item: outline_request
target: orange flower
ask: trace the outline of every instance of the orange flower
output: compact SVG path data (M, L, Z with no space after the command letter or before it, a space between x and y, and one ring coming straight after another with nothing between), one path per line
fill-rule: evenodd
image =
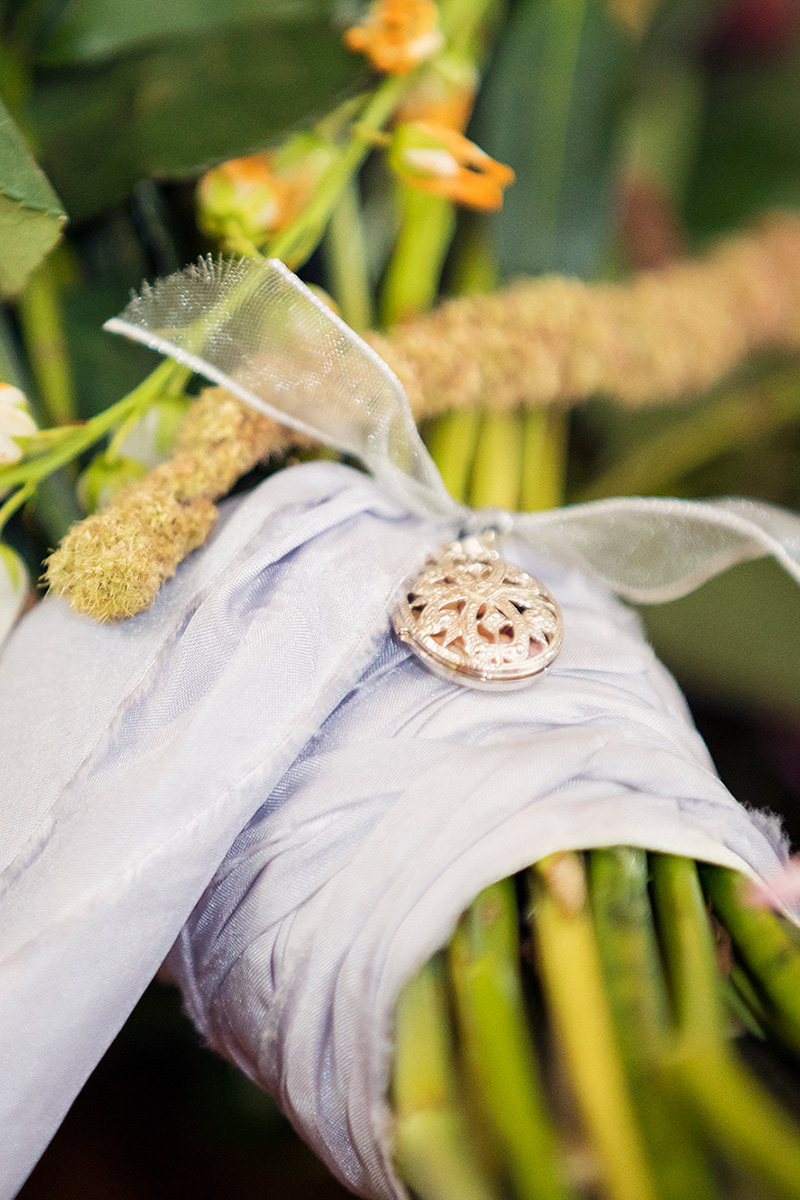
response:
M270 154L262 153L230 160L207 172L199 182L197 196L199 222L205 233L231 246L240 238L258 245L282 224L287 200L287 188L274 174Z
M487 211L499 209L503 201L503 189L514 181L515 175L511 168L494 160L474 143L455 130L427 122L420 121L397 126L389 153L389 162L395 172L408 184L478 210Z
M375 0L369 9L364 23L350 28L344 35L345 46L354 51L364 53L378 70L397 75L407 74L421 62L433 56L444 45L444 38L438 26L438 9L434 0Z
M462 132L466 128L473 108L479 73L471 60L451 52L440 55L432 69L424 73L408 95L404 97L395 115L395 124L423 122L435 126L442 126Z
M330 162L333 148L314 134L296 134L279 149L230 160L206 173L198 185L198 213L201 226L206 233L233 249L240 248L242 240L257 246L263 245L275 232L289 224L308 202L322 174Z

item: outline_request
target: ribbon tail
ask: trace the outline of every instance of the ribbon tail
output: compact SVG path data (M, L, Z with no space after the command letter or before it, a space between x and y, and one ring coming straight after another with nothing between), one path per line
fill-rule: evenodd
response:
M104 328L146 345L182 363L266 415L345 454L357 456L401 507L419 514L453 518L461 510L449 494L418 433L405 391L397 378L376 352L278 260L209 258L142 288L119 316L106 322Z
M653 604L678 599L737 563L771 555L800 583L800 516L767 504L738 499L700 501L654 498L616 498L515 518L515 532L537 549L574 564L627 599L637 603Z

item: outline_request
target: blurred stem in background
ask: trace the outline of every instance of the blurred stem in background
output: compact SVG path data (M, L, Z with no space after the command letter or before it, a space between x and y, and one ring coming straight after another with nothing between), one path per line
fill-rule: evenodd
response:
M26 504L49 545L55 546L74 522L79 520L83 514L75 496L74 473L68 468L63 468L42 479L36 487L19 494L14 492L0 507L0 535L11 516ZM32 406L39 423L51 417L30 384L30 377L25 378L23 365L19 357L5 319L0 326L0 380L18 387L27 395L32 391ZM63 349L60 316L55 298L46 296L42 306L53 324L40 329L36 316L29 322L33 327L23 337L23 343L30 356L30 338L40 337L48 346L48 357ZM66 413L73 402L72 382L68 363L65 358L50 364L50 373L56 380L56 404L61 404L61 411ZM48 326L55 330L52 342L47 341ZM37 277L49 264L49 260L37 271ZM42 388L42 382L34 377L32 383Z
M687 188L698 150L699 133L703 116L704 94L699 72L687 62L663 55L645 55L639 66L634 93L619 132L621 191L620 231L624 264L636 270L661 267L678 258L687 249L683 221Z
M711 1200L719 1194L704 1145L684 1117L666 1069L669 1040L669 1007L648 889L649 867L647 852L634 846L591 850L588 856L591 906L607 996L619 1049L627 1077L657 1195L663 1198L685 1196L698 1200Z
M343 319L356 331L362 332L372 326L372 300L368 273L367 256L357 179L352 176L343 187L337 203L334 207L324 241L325 257L331 292Z
M543 66L541 75L542 95L548 110L541 113L539 118L547 133L545 144L548 160L540 174L540 202L542 210L542 224L539 235L544 245L556 246L566 167L568 132L576 73L588 0L570 0L566 3L557 3L547 0L547 13L546 17L547 43L543 53ZM550 269L556 268L556 261L550 263ZM547 181L547 191L543 189L543 181Z
M443 265L456 227L454 207L449 200L424 193L407 184L399 183L397 187L400 232L386 272L381 294L381 324L386 327L418 315L432 308L437 298Z
M375 135L379 134L397 106L403 95L412 87L418 76L417 71L405 76L387 76L368 98L349 136L321 178L311 201L293 222L273 238L268 247L268 256L279 258L291 267L296 267L306 260L322 237L335 207L343 190L353 178L372 148Z
M740 1064L729 1047L723 1019L722 987L712 934L696 864L692 860L664 854L652 856L654 900L665 957L677 1031L674 1063L675 1079L705 1136L726 1158L781 1197L800 1197L800 1131L776 1100Z
M644 1151L642 1135L616 1041L587 894L583 863L576 853L563 853L541 860L530 872L531 898L529 916L542 984L557 1038L584 1126L599 1162L604 1194L616 1200L652 1200L657 1192Z
M62 310L62 277L67 265L59 248L48 256L31 276L18 302L17 311L23 342L36 386L39 403L34 405L40 425L63 426L75 422L78 416L73 375ZM34 518L40 525L51 546L55 547L73 523L83 515L75 495L76 466L74 459L33 487L28 498ZM0 529L7 519L0 514ZM19 506L17 496L12 511Z
M499 1146L519 1200L564 1200L569 1193L563 1178L565 1171L554 1128L545 1100L545 1091L528 1022L521 979L517 905L513 880L506 879L485 889L460 920L449 947L449 961L461 1055L472 1084L475 1105Z
M767 910L748 903L744 896L746 881L735 873L718 867L705 866L700 869L703 886L715 910L728 932L747 972L743 981L756 1000L759 1014L768 1025L800 1055L800 933Z
M72 423L78 418L74 385L67 341L63 323L59 256L57 252L51 254L32 275L18 302L18 313L23 340L41 398L42 416L40 423L54 426Z
M398 1171L412 1189L428 1200L501 1200L501 1191L492 1183L492 1174L470 1129L460 1099L443 960L437 954L406 985L397 1004L394 1040L395 1055L391 1095L394 1118L394 1156Z
M568 430L568 412L553 407L526 410L523 416L522 445L523 466L521 500L520 506L523 511L540 511L560 506L564 500Z
M680 493L683 480L692 471L727 454L744 451L755 440L794 426L800 418L800 370L796 367L782 367L773 370L752 383L724 389L701 406L671 420L666 426L641 439L625 454L600 473L573 498L580 503L609 496Z

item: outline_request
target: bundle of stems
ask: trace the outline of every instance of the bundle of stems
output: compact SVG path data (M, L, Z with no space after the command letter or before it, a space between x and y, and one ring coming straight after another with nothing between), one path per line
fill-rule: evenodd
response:
M622 1200L740 1197L744 1200L800 1196L800 1120L745 1059L735 1041L757 1039L777 1066L787 1050L797 1055L800 1035L800 939L794 927L772 913L751 908L741 898L742 877L735 871L630 847L618 846L548 856L516 880L505 879L484 890L461 919L450 943L407 984L398 1003L392 1093L396 1170L419 1200L560 1200L596 1195Z

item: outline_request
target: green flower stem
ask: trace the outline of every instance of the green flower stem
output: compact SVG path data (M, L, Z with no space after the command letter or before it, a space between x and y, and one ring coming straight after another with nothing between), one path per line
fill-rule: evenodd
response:
M487 295L498 288L498 272L485 218L482 214L472 213L462 218L463 228L459 227L459 235L454 249L452 266L449 274L451 289L455 296Z
M442 268L455 228L454 208L449 201L398 183L396 193L401 210L400 231L386 271L380 304L382 324L389 325L433 306L438 295ZM451 494L457 499L465 500L469 477L475 455L480 419L476 411L458 410L447 414L434 423L429 439L431 453Z
M521 982L517 908L513 882L505 880L484 889L461 919L450 944L449 963L463 1055L475 1087L476 1102L504 1153L518 1200L563 1200L567 1193L557 1168L558 1146L540 1082L536 1053L529 1031Z
M724 1045L722 990L713 937L695 863L691 859L665 854L654 854L651 858L653 892L661 942L665 955L679 1035L691 1048Z
M366 248L357 182L352 176L343 188L338 202L333 209L324 244L326 263L333 297L344 320L354 329L359 332L369 328L373 321Z
M24 505L27 500L32 496L35 489L34 484L27 484L18 488L9 495L0 506L0 532L13 514Z
M769 1024L796 1052L800 1052L800 942L797 931L781 918L765 909L748 905L740 893L746 881L738 872L715 866L705 866L701 871L702 884L716 912L731 936L738 955L758 987L757 998L761 1000L761 1009L755 1013L760 1020Z
M780 1106L729 1050L725 1036L722 994L713 938L696 864L691 860L670 855L652 855L653 890L676 1014L678 1042L675 1064L676 1080L700 1127L726 1157L756 1179L759 1185L787 1198L800 1198L800 1130Z
M502 7L498 0L439 0L440 26L446 38L448 50L473 61L484 56L486 36L500 17Z
M402 209L400 232L387 268L381 301L381 316L384 324L391 324L410 314L432 308L438 294L443 263L454 231L454 211L451 202L399 184L397 193ZM445 415L434 424L429 439L431 453L442 474L446 486L454 498L465 501L479 434L480 416L476 410L456 410Z
M179 378L184 380L191 374L190 370L171 360L166 360L134 390L111 407L80 426L65 426L57 439L44 439L47 447L41 454L0 470L0 490L36 485L59 468L64 466L103 437L134 412L141 413ZM35 446L36 439L30 439Z
M481 425L481 415L477 409L456 409L438 419L429 437L429 449L450 494L457 500L465 503Z
M402 98L418 79L418 71L405 76L387 76L370 97L365 106L350 138L322 175L312 200L295 220L271 240L268 247L269 256L279 258L292 268L300 265L315 248L322 236L343 189L358 170L372 147L374 136L380 132Z
M634 847L616 846L591 851L589 855L590 894L598 946L603 966L609 1000L615 1019L621 1054L627 1065L637 1073L653 1058L662 1054L669 1013L648 891L648 867L646 851Z
M648 890L648 862L645 850L623 846L591 851L589 858L591 899L596 935L616 1035L659 1196L667 1200L709 1200L718 1193L710 1165L665 1076L669 1010Z
M46 422L52 425L63 425L76 421L77 410L67 344L62 321L59 289L52 260L47 258L33 273L18 302L18 313L23 339L42 401Z
M566 469L567 415L564 411L550 407L530 409L523 415L522 446L523 465L522 473L521 508L525 511L539 511L557 507L563 503L564 484Z
M395 1051L391 1098L395 1122L394 1155L397 1172L423 1200L500 1200L483 1167L458 1100L458 1086L442 956L437 954L405 986L396 1005Z
M725 999L730 1014L744 1025L748 1032L763 1041L766 1037L766 1029L769 1024L762 999L755 990L749 977L739 964L734 962L731 965L728 977L725 981Z
M381 299L381 324L388 326L412 318L434 306L438 292L442 269L455 229L455 212L453 204L445 198L432 195L399 181L396 190L400 214L400 232L386 272Z
M788 1200L796 1200L800 1195L800 1131L777 1101L729 1054L705 1050L690 1055L680 1064L680 1073L698 1125L731 1161L737 1163L758 1182L756 1195L761 1196L769 1189Z
M644 1153L642 1137L629 1091L611 1016L591 913L586 902L584 869L578 854L564 853L543 860L530 870L531 898L529 913L540 977L580 1114L598 1159L607 1200L653 1200L656 1194ZM554 883L557 875L566 876L567 890Z
M519 506L521 486L522 461L521 417L519 412L489 410L484 415L473 468L470 503L476 508L493 507L515 511Z
M432 455L452 496L463 503L468 503L470 486L482 425L482 418L479 408L454 410L442 416L434 425L428 440ZM468 224L465 239L459 241L453 289L459 296L491 291L497 281L497 272L484 225L475 218Z
M800 414L800 391L798 372L795 368L776 371L759 383L732 390L670 423L667 427L638 445L628 454L601 474L574 498L581 502L610 496L649 494L674 490L676 484L690 472L723 455L746 449L757 437L767 435L796 422Z

